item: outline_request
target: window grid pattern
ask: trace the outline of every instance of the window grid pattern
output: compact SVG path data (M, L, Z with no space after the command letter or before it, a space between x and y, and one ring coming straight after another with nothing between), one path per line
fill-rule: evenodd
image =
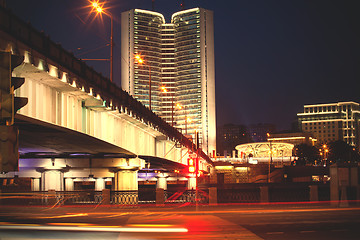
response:
M134 84L135 92L134 97L144 104L149 107L149 64L151 68L151 104L152 110L170 124L174 121L174 127L182 129L183 133L194 136L196 131L199 132L199 139L202 144L202 110L201 106L202 98L201 55L200 34L200 9L189 11L176 15L171 21L171 23L164 24L162 19L156 14L135 11L134 18L134 53L142 55L146 63L141 65L135 62L134 67ZM177 103L181 105L181 109L176 108ZM166 92L162 91L162 87L166 87Z
M135 61L134 68L134 97L145 105L149 107L149 98L150 92L149 90L150 82L151 77L151 109L156 113L160 111L161 98L159 90L161 83L161 31L162 19L157 15L135 11L134 16L134 53L143 56L145 64L140 64Z

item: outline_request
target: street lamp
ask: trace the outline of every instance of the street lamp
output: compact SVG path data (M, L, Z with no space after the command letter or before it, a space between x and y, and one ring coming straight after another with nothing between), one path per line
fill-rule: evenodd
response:
M324 159L325 165L327 161L327 157L329 150L326 144L325 144L321 147L323 147L324 153Z
M102 7L104 7L104 3L99 3L99 1L93 1L92 3L91 1L92 10L94 13L95 11L97 15L100 14L100 15L103 13L108 16L110 17L111 23L111 29L110 46L110 81L113 82L113 49L114 45L113 36L113 16Z
M141 57L140 55L135 55L135 58L139 64L143 65L147 65L149 68L149 108L151 111L151 68L150 64L145 64L145 62Z
M267 133L267 139L269 143L269 145L270 153L269 151L270 156L269 160L268 173L268 182L270 182L271 167L272 159L272 144L270 140L269 141L270 135L270 133Z

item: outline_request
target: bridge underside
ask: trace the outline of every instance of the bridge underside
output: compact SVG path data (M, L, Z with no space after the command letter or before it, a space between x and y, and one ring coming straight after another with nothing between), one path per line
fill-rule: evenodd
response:
M138 157L149 163L152 169L161 170L181 169L185 167L183 164L178 163L162 158L143 155L138 156L125 149L80 132L51 124L19 114L17 114L15 121L17 126L19 126L19 146L20 158L24 159L45 158L89 159L124 158L134 158Z
M63 154L74 154L78 153L97 154L107 153L108 154L115 154L124 157L136 157L136 155L124 149L96 138L83 133L66 128L47 123L45 122L17 114L15 122L18 127L19 125L19 148L20 156L41 153L58 155Z

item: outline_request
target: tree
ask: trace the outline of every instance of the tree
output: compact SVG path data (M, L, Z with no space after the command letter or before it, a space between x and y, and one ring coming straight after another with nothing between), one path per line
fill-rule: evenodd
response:
M330 143L329 144L329 149L328 160L332 163L355 163L360 161L360 156L358 151L352 146L343 141L335 141Z
M296 151L295 152L295 156L298 157L296 164L299 165L314 164L316 160L319 160L320 158L319 152L317 148L316 147L305 144L300 144L295 147Z

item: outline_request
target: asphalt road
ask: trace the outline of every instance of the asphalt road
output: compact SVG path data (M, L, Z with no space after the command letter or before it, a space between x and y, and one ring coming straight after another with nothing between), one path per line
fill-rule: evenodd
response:
M338 207L332 207L328 205L313 205L295 204L293 205L232 205L208 207L200 206L197 212L195 206L145 207L140 208L104 207L64 207L54 208L32 207L0 207L0 239L132 239L243 239L248 240L269 239L314 239L319 240L324 239L329 240L334 239L360 239L360 206Z

